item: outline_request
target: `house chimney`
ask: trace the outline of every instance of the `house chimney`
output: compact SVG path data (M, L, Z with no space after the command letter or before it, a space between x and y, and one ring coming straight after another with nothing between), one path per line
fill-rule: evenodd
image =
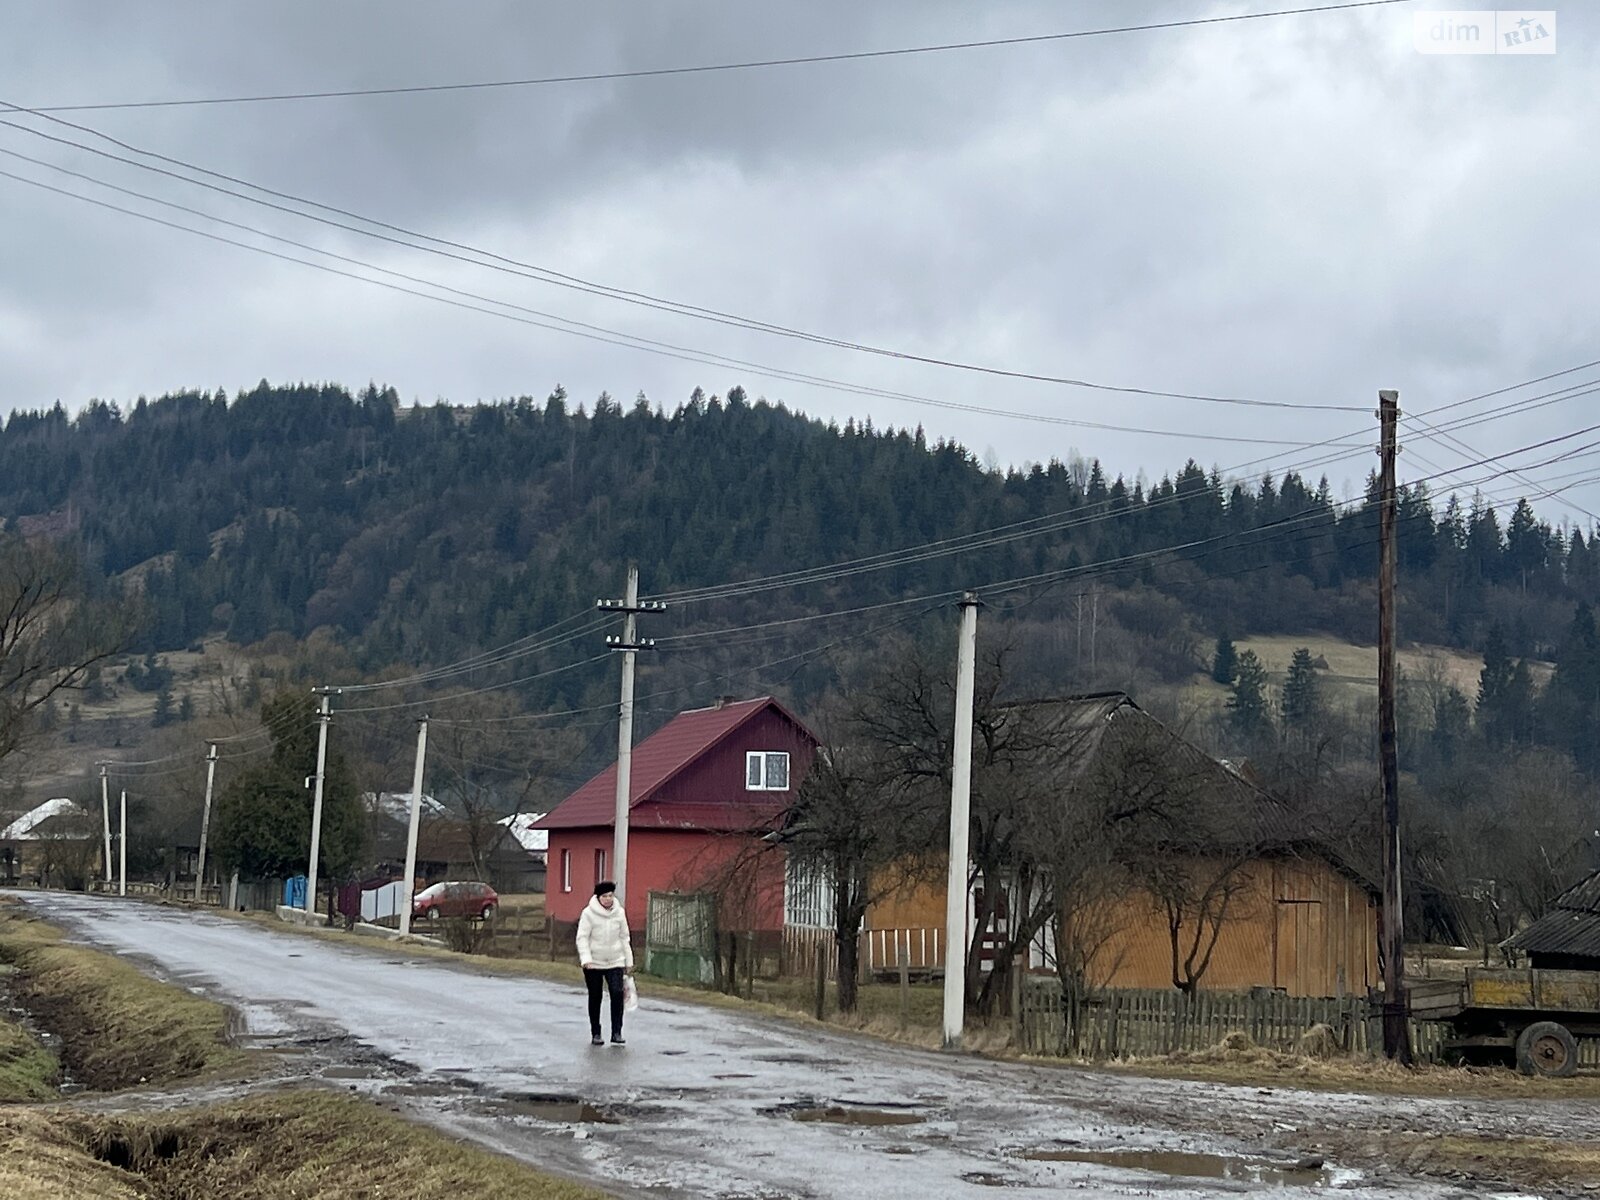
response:
M729 704L734 702L735 697L728 695L720 695L717 699L713 708L720 710Z

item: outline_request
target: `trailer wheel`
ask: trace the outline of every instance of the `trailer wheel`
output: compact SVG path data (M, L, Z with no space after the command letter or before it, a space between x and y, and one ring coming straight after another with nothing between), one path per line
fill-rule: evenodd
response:
M1556 1022L1542 1021L1526 1027L1518 1036L1516 1047L1517 1070L1524 1075L1558 1078L1570 1077L1576 1072L1578 1058L1576 1041L1566 1027Z

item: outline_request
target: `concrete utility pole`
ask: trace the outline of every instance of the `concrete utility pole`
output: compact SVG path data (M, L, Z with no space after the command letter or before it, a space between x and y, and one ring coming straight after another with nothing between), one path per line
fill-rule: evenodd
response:
M202 822L197 863L195 891L195 902L202 904L209 830L212 806L215 771L218 758L218 749L216 743L210 743L207 758L207 777L203 809Z
M1379 688L1379 756L1384 806L1383 885L1381 920L1384 995L1383 1034L1385 1055L1409 1066L1412 1060L1404 979L1404 955L1399 816L1396 699L1396 618L1395 597L1397 562L1396 526L1397 520L1396 462L1399 408L1397 390L1379 391L1380 449Z
M315 912L325 776L328 730L331 719L331 694L334 689L317 689L321 695L321 702L318 714L319 730L313 805L311 839L304 911L309 919L314 917Z
M625 902L628 849L634 704L635 660L637 651L655 649L654 639L639 639L637 633L637 616L641 613L659 613L667 610L664 602L640 602L638 598L638 565L629 563L625 600L599 600L596 607L603 611L624 613L624 630L621 637L611 635L606 638L607 648L623 653L614 818L614 841L610 876L615 883L618 902Z
M958 654L947 887L946 944L943 1003L943 1049L960 1050L964 1025L966 952L967 944L970 793L975 674L975 654L978 601L975 592L966 592L961 602L961 625Z
M411 925L421 802L427 739L428 719L426 715L419 720L412 789L410 798L408 830L402 905L399 915L399 930L402 936L409 934Z
M119 896L126 896L126 888L127 880L126 873L127 801L126 790L122 789L120 793L119 869Z
M104 875L107 886L112 882L111 829L109 813L108 768L104 764L100 764L100 778L102 786L102 804L104 847Z

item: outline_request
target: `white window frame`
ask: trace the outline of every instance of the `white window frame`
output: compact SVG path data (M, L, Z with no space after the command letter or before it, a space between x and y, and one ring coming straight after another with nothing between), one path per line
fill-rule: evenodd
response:
M595 886L606 879L607 861L607 851L603 848L596 848L594 861L596 873Z
M790 787L790 756L787 752L767 751L747 751L746 756L745 778L747 791L787 791ZM769 782L772 760L782 759L784 782L780 785ZM758 769L751 772L754 765ZM758 781L751 783L753 777Z
M563 849L560 856L561 876L561 888L564 893L572 892L571 849Z

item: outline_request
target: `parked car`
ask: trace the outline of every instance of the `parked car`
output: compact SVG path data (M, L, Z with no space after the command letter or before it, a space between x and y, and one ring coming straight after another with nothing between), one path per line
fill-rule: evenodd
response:
M433 884L415 895L413 899L413 916L434 920L450 917L491 919L496 911L499 899L495 890L485 883L473 882L444 882Z

